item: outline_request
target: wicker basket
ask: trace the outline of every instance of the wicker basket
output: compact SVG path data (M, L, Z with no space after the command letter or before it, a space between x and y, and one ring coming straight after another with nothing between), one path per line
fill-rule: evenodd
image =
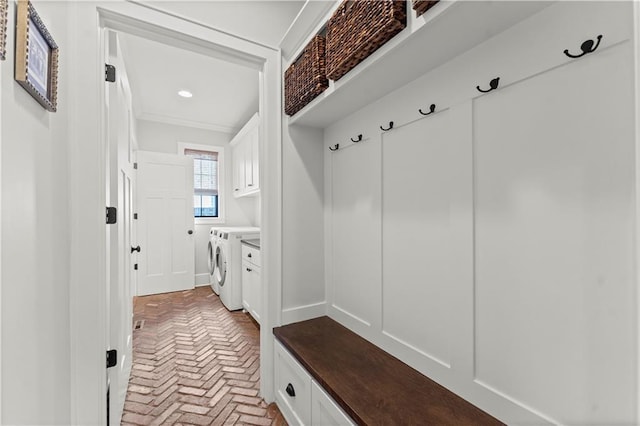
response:
M413 8L416 12L416 16L419 16L423 14L438 2L440 0L413 0Z
M284 75L285 101L285 114L292 116L329 87L326 75L325 37L317 34L305 48L301 56L286 70Z
M402 0L345 0L338 8L329 21L327 28L327 77L332 80L336 80L340 78L402 30L406 27L406 2Z

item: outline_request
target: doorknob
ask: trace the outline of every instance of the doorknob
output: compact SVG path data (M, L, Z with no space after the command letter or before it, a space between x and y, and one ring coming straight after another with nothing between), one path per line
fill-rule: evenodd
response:
M142 250L141 249L139 245L136 247L131 247L131 253L134 253L132 252L137 251L138 253Z
M193 230L188 230L188 234L191 235L193 234Z

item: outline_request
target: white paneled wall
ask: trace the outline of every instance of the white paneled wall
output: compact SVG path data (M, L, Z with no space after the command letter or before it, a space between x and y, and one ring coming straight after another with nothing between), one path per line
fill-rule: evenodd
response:
M380 287L380 233L380 173L379 169L380 153L374 144L364 143L360 146L354 146L335 151L330 163L332 180L331 193L331 252L332 284L329 297L337 314L346 316L345 320L359 322L362 327L379 326L380 292L374 290Z
M563 423L623 423L634 408L634 379L629 370L633 357L634 314L628 301L633 292L634 166L632 68L630 47L626 44L555 69L474 101L475 197L475 369L477 382L527 403ZM553 382L554 392L541 392Z
M635 287L636 247L634 101L631 3L559 2L324 130L324 142L327 314L491 414L508 423L636 423L638 358ZM579 54L582 41L605 35L597 51L577 60L566 57L564 48ZM501 77L498 90L482 95L475 87L487 88L494 77ZM417 112L433 103L437 112L424 118ZM386 133L379 128L393 120L395 127ZM362 142L348 141L362 132ZM327 150L339 143L338 151Z

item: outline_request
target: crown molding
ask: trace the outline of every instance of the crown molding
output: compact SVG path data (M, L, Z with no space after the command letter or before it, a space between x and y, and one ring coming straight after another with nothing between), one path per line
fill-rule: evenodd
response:
M227 134L235 134L241 129L237 127L201 122L199 121L182 119L164 115L163 114L147 113L146 112L137 115L136 119L141 120L155 122L185 127L196 128L214 131Z

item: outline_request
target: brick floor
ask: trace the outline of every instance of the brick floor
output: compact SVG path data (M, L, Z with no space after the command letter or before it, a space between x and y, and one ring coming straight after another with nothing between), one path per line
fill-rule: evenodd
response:
M177 424L212 425L244 424L265 425L287 425L275 404L267 405L259 396L259 330L246 314L228 311L209 287L200 287L195 290L135 298L134 306L134 324L140 324L141 328L133 331L133 365L121 425L168 425Z

